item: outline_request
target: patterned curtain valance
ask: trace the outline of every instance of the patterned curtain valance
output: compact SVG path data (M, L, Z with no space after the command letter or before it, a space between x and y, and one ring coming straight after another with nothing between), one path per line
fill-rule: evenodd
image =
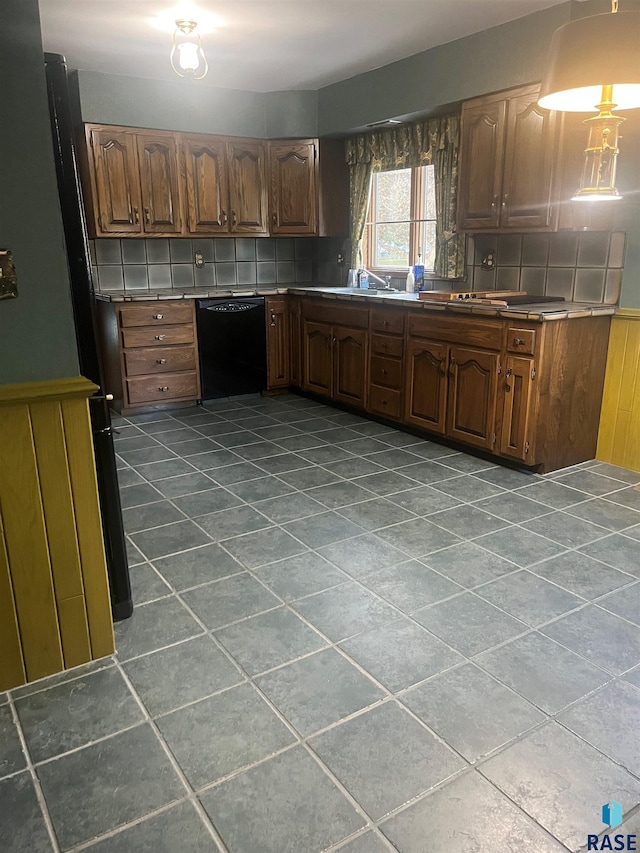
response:
M348 138L345 143L346 161L350 166L365 164L371 164L374 171L386 171L428 165L434 162L434 152L448 149L457 153L459 134L459 116L453 115L425 120Z

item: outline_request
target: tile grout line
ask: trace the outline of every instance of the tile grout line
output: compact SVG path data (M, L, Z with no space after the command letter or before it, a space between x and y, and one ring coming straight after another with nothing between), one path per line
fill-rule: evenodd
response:
M40 781L35 769L21 723L15 707L13 698L9 692L8 697L8 702L12 716L20 741L28 772L30 776L40 811L42 815L48 836L51 843L53 853L60 853L60 848L46 800L41 787Z

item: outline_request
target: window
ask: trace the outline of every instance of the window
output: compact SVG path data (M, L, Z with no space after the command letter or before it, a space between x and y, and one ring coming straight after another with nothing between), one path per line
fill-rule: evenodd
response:
M434 174L434 166L424 166L373 174L363 245L365 267L375 271L389 273L406 273L409 266L416 263L420 253L426 272L433 272L435 260L436 234L436 216Z

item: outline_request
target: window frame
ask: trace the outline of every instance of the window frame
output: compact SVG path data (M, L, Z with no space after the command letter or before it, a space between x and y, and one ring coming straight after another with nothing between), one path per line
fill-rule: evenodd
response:
M414 258L414 265L417 261L417 253L420 246L420 235L424 221L436 223L436 216L431 219L422 216L426 211L421 209L427 177L426 169L434 169L432 165L428 164L424 166L408 167L401 167L411 169L410 220L397 220L409 223L409 258ZM365 226L363 235L362 254L364 266L375 274L388 275L395 278L406 276L409 265L400 268L375 266L374 261L375 255L375 227L378 223L375 218L377 201L377 186L376 175L398 170L375 171L372 177L371 186ZM435 277L434 269L425 269L425 278ZM432 184L435 190L434 178L432 170ZM369 217L372 210L375 217Z

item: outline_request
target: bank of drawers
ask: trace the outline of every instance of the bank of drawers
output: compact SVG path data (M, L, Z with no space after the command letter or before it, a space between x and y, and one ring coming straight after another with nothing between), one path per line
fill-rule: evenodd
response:
M117 308L120 337L125 406L131 407L149 404L181 402L197 399L200 395L198 371L197 343L193 299L182 302L156 302L123 304Z
M368 407L371 412L393 419L400 419L402 412L402 394L404 363L404 344L405 312L381 309L373 309L371 319L371 341L369 371L369 384Z

